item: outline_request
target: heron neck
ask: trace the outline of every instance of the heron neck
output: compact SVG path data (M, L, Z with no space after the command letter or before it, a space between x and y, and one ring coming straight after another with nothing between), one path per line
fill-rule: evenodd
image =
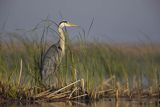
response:
M59 41L59 45L64 53L65 47L65 37L64 32L62 28L58 28L59 34L59 39L60 37Z

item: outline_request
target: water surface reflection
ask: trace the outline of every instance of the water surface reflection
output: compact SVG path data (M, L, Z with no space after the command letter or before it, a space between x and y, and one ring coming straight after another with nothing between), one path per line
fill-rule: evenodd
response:
M115 101L111 99L103 99L98 101L92 102L84 102L86 103L82 102L74 101L61 102L45 103L36 103L32 104L16 103L9 103L1 104L0 107L159 107L159 106L156 99L147 100L149 99L147 99L139 101L133 100L135 101L129 101L122 99L118 101Z

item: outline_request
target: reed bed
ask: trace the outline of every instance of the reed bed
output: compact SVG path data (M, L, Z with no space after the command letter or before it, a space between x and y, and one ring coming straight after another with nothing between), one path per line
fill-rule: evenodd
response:
M68 33L66 32L67 39L66 46L66 53L58 70L48 78L48 85L43 85L40 80L39 69L40 65L39 62L43 54L46 50L52 43L51 41L47 41L48 30L45 28L42 29L42 33L36 32L37 28L25 33L1 33L0 36L1 40L0 41L0 102L9 100L24 101L33 101L37 102L42 101L47 102L51 101L82 100L93 100L105 97L108 98L113 98L117 99L123 97L130 99L137 98L143 98L160 97L160 57L160 51L159 44L151 44L147 43L135 44L111 44L103 43L96 41L88 42L81 31L78 36L77 42L72 42L68 37ZM36 37L37 35L41 35L39 40Z

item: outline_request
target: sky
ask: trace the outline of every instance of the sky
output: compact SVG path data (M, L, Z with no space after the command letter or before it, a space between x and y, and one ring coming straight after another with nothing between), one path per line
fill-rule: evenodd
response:
M0 0L0 32L4 31L11 32L17 29L26 29L26 30L31 28L41 21L47 17L52 20L58 23L63 19L67 20L72 23L80 25L87 32L91 23L94 17L94 22L91 30L88 36L92 39L97 38L104 41L110 41L112 40L118 42L139 42L142 38L142 40L147 41L146 34L152 42L160 42L160 0ZM75 36L79 33L81 29L70 29L71 35Z

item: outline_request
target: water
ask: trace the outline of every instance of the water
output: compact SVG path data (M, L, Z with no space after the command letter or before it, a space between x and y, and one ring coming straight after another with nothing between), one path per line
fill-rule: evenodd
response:
M86 103L82 102L74 101L61 102L45 103L40 102L40 103L29 104L19 103L11 103L1 104L0 107L160 107L160 105L158 104L156 99L152 99L150 100L146 99L139 101L138 100L130 101L123 99L121 99L118 101L117 102L111 99L101 99L103 100L92 102L84 102Z

